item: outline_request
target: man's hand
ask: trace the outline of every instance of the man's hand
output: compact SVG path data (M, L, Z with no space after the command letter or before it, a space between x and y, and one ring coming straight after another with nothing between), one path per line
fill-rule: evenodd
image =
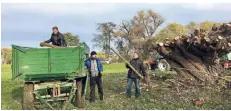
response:
M99 77L102 77L102 72L99 72Z
M128 64L126 62L125 64L126 68L130 68Z
M147 84L147 79L144 75L143 83Z

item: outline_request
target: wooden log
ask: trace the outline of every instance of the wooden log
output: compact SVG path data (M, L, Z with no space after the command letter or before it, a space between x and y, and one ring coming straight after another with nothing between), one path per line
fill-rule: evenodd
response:
M131 65L130 62L129 62L123 57L112 48L110 47L112 51L126 63L127 63L130 68L142 79L144 79L144 77Z
M206 31L202 29L198 30L197 29L189 36L175 37L174 40L168 41L170 40L166 39L165 40L164 44L160 42L157 46L153 47L159 51L160 52L162 56L166 58L166 59L173 68L182 78L186 78L187 76L203 82L215 83L215 82L218 78L224 74L223 69L219 63L217 62L219 57L224 55L230 52L231 50L231 24L224 24L218 27L213 26L212 30L210 32L206 32Z
M182 79L186 79L190 80L195 81L195 78L191 75L189 74L191 73L186 70L182 70L183 66L181 66L173 61L169 60L168 61L168 62L175 71L182 77L184 78Z
M183 56L189 59L187 60L200 71L206 73L205 67L203 67L202 62L202 61L199 57L195 56L194 55L189 53L185 47L185 46L181 41L180 43L180 39L175 42L176 43L178 47L177 47L180 51Z
M48 43L42 42L40 44L41 47L48 46L46 47L57 48L62 48L59 46L53 45Z
M207 77L206 79L205 75L203 75L197 72L197 69L190 64L189 61L182 57L178 54L173 52L174 51L167 52L164 46L161 46L161 53L165 55L166 56L167 56L173 60L178 62L179 63L183 66L190 70L187 71L191 72L189 73L198 79L202 81L206 81Z

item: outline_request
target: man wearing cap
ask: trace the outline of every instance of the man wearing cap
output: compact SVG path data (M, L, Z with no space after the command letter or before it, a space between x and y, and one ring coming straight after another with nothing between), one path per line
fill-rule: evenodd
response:
M95 87L97 83L98 91L98 92L100 100L103 100L103 89L101 77L102 77L103 67L101 63L100 62L99 58L97 58L97 53L94 51L92 51L90 55L90 59L89 57L85 62L85 66L87 67L90 77L90 102L94 102L95 100Z
M53 33L51 34L51 38L48 40L44 42L46 43L50 43L50 42L54 45L58 46L65 47L67 46L66 42L62 33L60 33L57 26L54 26L52 29Z

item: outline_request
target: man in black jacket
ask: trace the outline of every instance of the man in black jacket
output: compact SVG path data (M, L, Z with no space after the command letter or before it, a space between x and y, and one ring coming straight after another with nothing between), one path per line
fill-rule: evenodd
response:
M130 69L128 70L127 83L126 93L129 98L131 97L131 88L133 81L135 85L135 96L137 99L140 95L140 77L138 76L137 75L126 63L126 68ZM139 73L143 74L143 75L145 79L146 74L145 69L143 63L143 61L139 60L138 54L136 53L133 54L133 58L130 62L130 63Z
M50 42L54 45L63 47L67 47L66 41L65 40L63 34L58 31L58 27L56 26L55 25L52 29L53 33L51 34L51 38L48 40L44 42L46 43L50 43Z

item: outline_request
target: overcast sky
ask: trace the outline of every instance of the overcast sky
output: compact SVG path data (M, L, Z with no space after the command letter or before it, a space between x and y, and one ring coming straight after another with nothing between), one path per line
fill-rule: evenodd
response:
M132 18L139 10L146 10L151 9L156 12L160 13L165 19L165 23L161 27L161 28L165 27L167 23L176 22L182 24L186 24L191 21L199 22L209 20L207 21L222 22L227 22L231 21L231 3L215 4L210 3L202 4L197 4L193 3L189 4L178 3L160 4L139 4L131 3L115 4L91 3L93 4L87 3L84 4L76 3L63 4L59 3L48 3L44 4L40 3L34 4L33 3L27 4L23 3L19 4L7 3L2 3L2 47L9 47L13 44L23 46L35 47L39 47L39 43L50 38L51 33L51 29L54 25L58 26L61 33L70 32L74 34L78 34L80 36L80 40L86 42L93 49L91 40L93 37L93 33L95 33L96 23L103 22L113 22L119 24L123 20L128 20Z

